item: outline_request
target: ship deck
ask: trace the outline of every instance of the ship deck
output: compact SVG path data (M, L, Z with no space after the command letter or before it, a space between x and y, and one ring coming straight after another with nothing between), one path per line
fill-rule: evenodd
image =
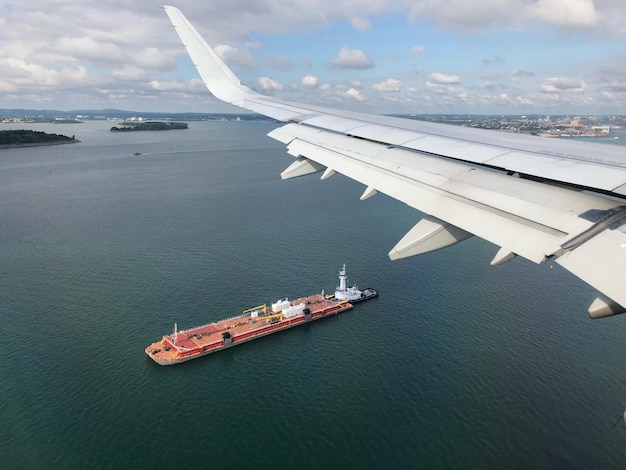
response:
M258 317L253 317L251 313L244 314L190 329L179 331L174 335L165 335L161 341L154 343L146 348L146 352L156 360L177 362L183 356L195 356L219 349L225 344L222 334L229 332L234 342L252 339L257 336L255 332L260 336L304 322L305 318L304 313L300 313L287 318L268 310L266 315L259 313ZM305 303L310 312L312 320L330 313L338 313L352 307L349 303L345 302L341 304L329 300L319 295L314 295L292 301L292 305ZM164 347L169 346L169 351Z

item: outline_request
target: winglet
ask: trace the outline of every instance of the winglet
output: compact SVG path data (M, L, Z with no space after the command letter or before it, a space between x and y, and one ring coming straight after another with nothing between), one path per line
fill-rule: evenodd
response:
M201 77L210 92L219 99L238 106L247 107L242 103L246 98L257 94L241 83L237 77L208 44L182 13L174 6L164 6L165 11L179 36Z

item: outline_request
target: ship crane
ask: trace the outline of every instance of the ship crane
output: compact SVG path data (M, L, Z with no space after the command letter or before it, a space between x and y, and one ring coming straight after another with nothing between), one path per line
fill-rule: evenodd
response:
M258 318L264 320L268 323L271 323L271 320L277 317L279 322L283 320L283 313L281 312L279 313L277 313L269 315L265 315L261 317Z
M262 309L264 315L267 314L267 308L266 304L262 304L262 305L257 306L243 311L242 314L243 314L255 311Z

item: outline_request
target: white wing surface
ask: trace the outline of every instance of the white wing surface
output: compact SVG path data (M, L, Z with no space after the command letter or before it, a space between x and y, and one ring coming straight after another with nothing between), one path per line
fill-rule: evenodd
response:
M537 263L554 260L601 292L589 309L589 315L595 318L623 312L626 305L626 157L622 147L567 140L544 138L336 110L264 96L244 86L178 9L166 5L166 11L202 79L213 95L226 102L285 122L268 135L284 143L295 160L280 176L285 179L321 172L323 180L339 172L366 185L361 200L382 192L427 214L398 243L388 254L392 260L440 249L476 235L501 247L490 264L497 266L518 255Z

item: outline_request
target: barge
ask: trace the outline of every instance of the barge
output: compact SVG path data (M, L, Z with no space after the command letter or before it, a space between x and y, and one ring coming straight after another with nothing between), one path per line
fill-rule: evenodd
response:
M239 315L193 328L179 331L175 323L173 333L150 345L145 350L146 354L159 365L172 365L184 362L235 346L267 335L352 309L354 303L378 297L378 291L370 287L360 292L357 286L347 287L347 277L345 263L339 274L339 284L334 295L317 294L291 301L287 299L275 301L269 308L265 304L245 310Z

